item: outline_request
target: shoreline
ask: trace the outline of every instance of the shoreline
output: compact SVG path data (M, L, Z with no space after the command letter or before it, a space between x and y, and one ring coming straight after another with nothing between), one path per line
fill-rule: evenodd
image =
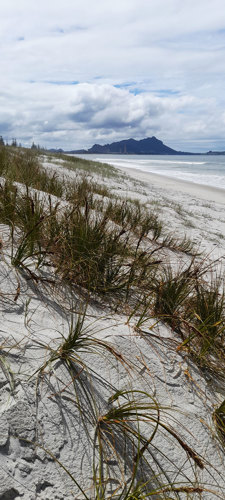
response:
M129 167L119 167L115 166L121 171L128 174L135 179L146 182L149 184L153 184L157 187L167 190L174 191L174 193L180 192L211 202L220 203L225 204L225 190L218 188L210 186L194 183L189 181L172 178L168 176L162 175L133 168Z

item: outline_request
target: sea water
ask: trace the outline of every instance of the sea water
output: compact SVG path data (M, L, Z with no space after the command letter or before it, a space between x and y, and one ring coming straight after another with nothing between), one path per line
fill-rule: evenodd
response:
M205 185L225 190L225 155L218 156L204 155L130 155L107 155L78 155L88 159L92 159L99 162L108 163L114 166L132 168L145 172L150 172L152 173L198 184Z

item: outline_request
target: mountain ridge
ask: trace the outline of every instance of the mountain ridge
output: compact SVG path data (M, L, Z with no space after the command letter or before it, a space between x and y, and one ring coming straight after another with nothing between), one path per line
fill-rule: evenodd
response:
M67 150L51 148L49 151L54 153L77 154L114 154L127 155L131 154L136 155L199 155L225 155L225 151L214 151L210 150L206 152L190 152L178 151L171 148L165 145L162 141L158 139L154 136L138 140L132 138L114 142L109 144L102 145L98 144L94 144L91 148L87 149L71 150Z
M77 154L125 154L123 155L132 154L138 154L142 155L153 154L169 154L173 155L178 154L192 154L184 152L177 151L167 146L160 140L154 136L150 138L145 138L140 140L136 140L132 138L114 142L109 144L102 145L98 144L95 144L90 148L86 150L84 149L68 151L66 153Z

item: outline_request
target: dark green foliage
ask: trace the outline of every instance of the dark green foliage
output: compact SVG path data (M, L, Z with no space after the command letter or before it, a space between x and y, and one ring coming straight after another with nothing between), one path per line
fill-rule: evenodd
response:
M154 290L155 298L154 309L155 315L160 317L166 322L170 324L171 327L180 332L181 321L180 320L185 302L188 298L193 287L193 283L190 274L190 267L185 271L178 273L174 273L173 269L169 266L164 269L164 273L156 283Z
M126 238L122 238L124 232L108 228L108 219L104 216L97 216L91 213L87 205L86 206L84 212L78 208L71 212L66 211L61 219L60 230L55 245L53 258L58 272L67 280L74 284L79 285L99 293L116 292L120 289L124 280L126 280L127 271L121 272L125 257L129 254L128 242Z
M20 236L15 254L12 257L12 264L17 267L22 265L26 258L38 256L38 262L40 266L42 251L42 225L45 215L44 204L40 202L40 201L36 192L33 197L29 195L28 189L26 195L18 197L17 202L16 218L15 223L21 230Z
M2 176L5 169L6 169L8 162L7 148L2 145L0 145L0 176Z
M0 184L0 222L11 226L15 223L17 215L17 188L14 186L9 182L5 182L2 184Z
M193 312L192 320L198 333L196 339L200 349L200 356L204 357L208 353L213 353L218 347L223 345L225 337L224 335L225 327L225 308L224 293L220 294L220 285L219 281L213 281L210 286L204 285L197 285L194 296L191 303L191 309Z

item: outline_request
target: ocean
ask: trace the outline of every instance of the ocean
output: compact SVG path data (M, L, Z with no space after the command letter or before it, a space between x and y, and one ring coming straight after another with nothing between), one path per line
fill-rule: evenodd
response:
M110 154L112 155L77 155L86 158L120 167L133 168L145 172L149 172L164 176L194 183L213 187L223 189L225 190L225 156L216 156L206 155L202 156L194 155L178 155L174 156L170 155L116 155Z

